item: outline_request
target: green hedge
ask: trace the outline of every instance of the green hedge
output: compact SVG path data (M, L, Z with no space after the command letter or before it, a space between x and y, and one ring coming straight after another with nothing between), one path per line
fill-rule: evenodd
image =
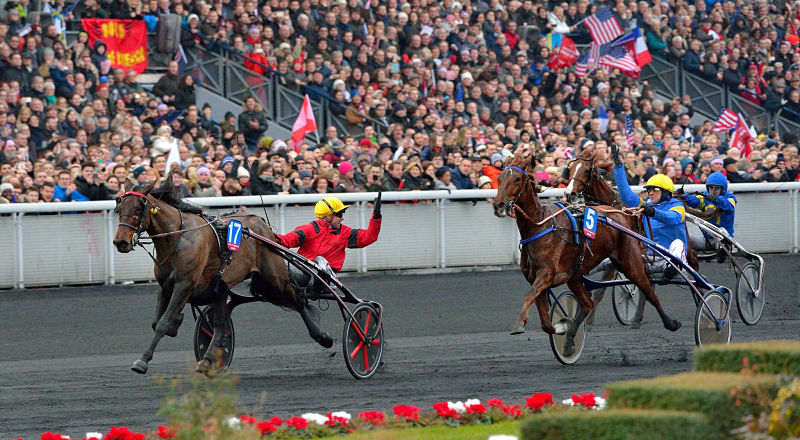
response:
M742 417L749 414L755 414L761 411L761 407L744 399L733 399L733 390L739 389L743 392L747 388L774 396L777 391L777 381L775 376L767 375L747 375L726 373L693 372L669 376L664 376L651 379L620 382L608 385L608 404L610 408L640 408L697 412L705 415L710 422L709 431L714 430L719 438L728 438L730 430L743 425Z
M704 416L700 414L675 411L645 410L624 410L617 410L551 413L534 416L522 424L520 439L525 440L538 440L542 439L555 440L575 440L580 439L603 440L636 440L640 439L657 440L676 440L714 439L715 435Z
M695 371L739 372L744 366L743 361L746 357L749 367L755 367L757 373L800 375L800 341L794 340L770 340L764 341L739 343L728 345L713 345L695 351Z

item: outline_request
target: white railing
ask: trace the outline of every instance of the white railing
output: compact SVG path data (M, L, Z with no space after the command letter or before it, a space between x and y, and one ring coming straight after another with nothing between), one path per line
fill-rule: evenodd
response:
M118 222L113 201L94 202L0 205L0 243L4 243L5 252L0 252L0 287L15 287L154 280L153 263L143 250L120 255L111 244ZM415 200L419 203L388 203L383 206L384 219L379 242L365 249L350 250L343 270L365 272L371 270L428 269L471 266L501 266L517 263L519 256L519 236L515 223L507 218L496 218L487 199L495 196L495 190L463 190L459 191L393 192L382 195L385 202ZM799 226L800 182L776 184L742 184L730 185L738 199L735 238L752 252L798 252L800 236ZM320 195L276 195L260 196L188 199L193 203L208 207L210 215L246 205L250 213L267 217L276 232L284 233L313 219L311 205L320 199ZM345 202L355 204L348 212L345 223L353 227L366 227L376 193L335 194ZM547 189L540 197L555 198L563 196L563 189ZM702 185L686 185L686 192L704 190Z

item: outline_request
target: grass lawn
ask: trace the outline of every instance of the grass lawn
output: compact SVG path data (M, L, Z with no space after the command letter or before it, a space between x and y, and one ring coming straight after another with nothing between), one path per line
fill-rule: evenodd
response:
M485 440L491 435L502 434L519 436L520 432L521 421L509 421L490 425L479 425L463 426L456 428L446 426L424 427L404 429L400 430L394 429L377 430L369 432L363 432L346 436L347 440L435 440ZM341 435L334 437L326 437L326 439L342 439Z

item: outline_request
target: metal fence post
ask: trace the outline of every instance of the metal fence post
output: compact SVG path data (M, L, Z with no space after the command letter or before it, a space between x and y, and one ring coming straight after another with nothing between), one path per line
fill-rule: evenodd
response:
M792 205L793 209L793 244L792 253L798 253L800 246L800 212L798 212L798 205L800 205L800 190L791 190Z
M111 285L115 284L115 260L113 244L112 244L114 233L114 223L113 221L114 217L111 211L104 211L106 222L106 229L107 237L104 248L107 249L107 262L108 266L107 275L107 284Z
M14 222L16 227L17 241L17 247L16 251L18 264L17 265L17 288L24 289L24 264L23 235L22 220L25 213L18 213L14 215Z
M439 235L439 268L446 268L446 239L445 228L446 220L445 209L448 199L440 199L436 202L440 205L438 206L439 216L439 225L438 229Z
M365 229L368 227L367 212L366 202L358 202L359 221L361 229ZM360 264L359 271L364 273L368 271L367 258L366 248L362 247L360 250Z
M284 234L286 233L285 226L286 222L285 217L285 210L286 204L281 204L279 205L278 206L278 218L279 222L278 229L280 234Z

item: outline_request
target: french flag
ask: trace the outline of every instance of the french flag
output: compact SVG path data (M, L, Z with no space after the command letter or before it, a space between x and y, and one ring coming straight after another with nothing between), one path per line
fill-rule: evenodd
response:
M639 27L635 27L630 33L620 38L613 43L612 42L612 47L623 46L629 48L629 51L634 54L634 59L639 67L643 67L652 61L652 57L647 47L645 39L641 33Z

